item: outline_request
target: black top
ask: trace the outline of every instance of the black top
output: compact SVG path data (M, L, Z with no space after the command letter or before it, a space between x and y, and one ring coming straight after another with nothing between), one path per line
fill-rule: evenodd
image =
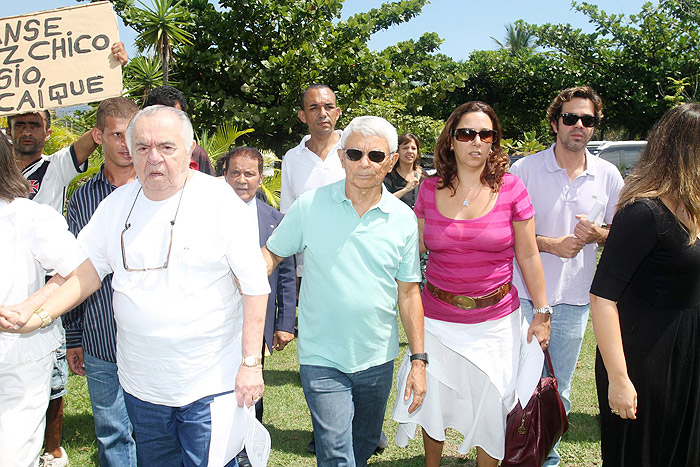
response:
M700 323L700 241L688 245L688 231L659 199L640 199L616 213L591 289L592 294L617 302L623 346L629 377L637 392L638 407L636 420L624 420L611 413L608 402L608 376L599 353L596 362L596 378L601 419L601 444L603 465L628 466L700 466Z
M389 192L394 193L402 189L406 186L407 182L397 171L395 166L394 169L386 175L383 182ZM399 199L412 208L413 208L417 198L418 190L419 186L416 186L415 188L404 195Z

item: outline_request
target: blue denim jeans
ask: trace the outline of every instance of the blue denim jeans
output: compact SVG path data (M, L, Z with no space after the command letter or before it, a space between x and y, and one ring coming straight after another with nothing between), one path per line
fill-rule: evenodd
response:
M84 362L89 394L93 412L99 459L101 467L136 467L137 463L135 442L132 436L132 425L129 418L124 400L124 394L118 380L116 363L109 362L84 353Z
M173 407L149 403L124 392L126 406L133 426L137 449L138 465L152 467L175 467L179 466L192 467L196 466L207 467L211 437L211 419L210 404L218 394L207 396L181 407ZM238 463L235 458L225 467L237 467Z
M66 345L64 341L56 352L56 359L53 367L51 381L51 386L50 401L61 397L67 393L66 387L67 385L69 374L68 366L66 358Z
M392 383L394 360L354 373L345 373L330 367L307 365L300 365L300 375L305 396L311 412L316 448L317 464L322 467L346 467L365 466L379 442L388 398Z
M589 316L589 305L576 305L560 304L552 307L553 313L551 320L551 329L549 349L554 371L558 382L558 391L568 415L571 408L570 396L571 384L578 359ZM520 302L523 315L530 324L534 316L532 302L521 298ZM549 467L558 465L560 460L557 448L559 440L543 465ZM546 369L543 369L543 374L546 374Z

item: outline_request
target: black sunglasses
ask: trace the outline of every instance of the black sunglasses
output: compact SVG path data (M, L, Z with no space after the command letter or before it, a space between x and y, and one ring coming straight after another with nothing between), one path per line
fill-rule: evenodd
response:
M369 160L375 163L380 163L384 161L387 155L387 154L382 151L376 150L372 150L367 153ZM359 161L364 154L362 150L358 149L347 149L343 152L345 152L347 158L352 161Z
M560 114L563 124L567 126L574 126L580 118L583 126L588 128L595 127L599 121L599 117L586 115L582 116L572 113L564 113Z
M475 139L475 138L478 133L481 142L488 143L492 143L496 135L497 134L495 130L482 130L477 132L476 130L468 128L459 128L454 131L453 135L458 141L465 142L469 142Z

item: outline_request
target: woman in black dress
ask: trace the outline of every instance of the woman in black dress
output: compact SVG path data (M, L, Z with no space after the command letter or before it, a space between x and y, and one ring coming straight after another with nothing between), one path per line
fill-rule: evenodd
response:
M591 289L591 308L598 347L596 377L601 417L602 454L604 465L623 466L700 466L700 241L700 103L682 105L667 112L652 130L637 167L628 177Z
M408 133L404 133L398 137L399 153L399 157L398 162L393 169L386 176L384 180L384 184L390 192L400 199L410 207L413 208L417 197L418 188L422 175L422 170L419 164L420 160L420 143L418 139L415 135Z

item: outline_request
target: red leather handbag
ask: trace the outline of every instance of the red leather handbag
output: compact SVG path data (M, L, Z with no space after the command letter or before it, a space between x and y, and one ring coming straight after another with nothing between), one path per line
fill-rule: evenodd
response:
M544 350L544 356L550 376L541 378L532 396L524 409L521 406L519 400L507 417L505 448L505 457L500 466L507 467L521 466L525 467L542 466L557 440L568 430L569 424L565 409L557 390L558 386L554 373L549 350Z

